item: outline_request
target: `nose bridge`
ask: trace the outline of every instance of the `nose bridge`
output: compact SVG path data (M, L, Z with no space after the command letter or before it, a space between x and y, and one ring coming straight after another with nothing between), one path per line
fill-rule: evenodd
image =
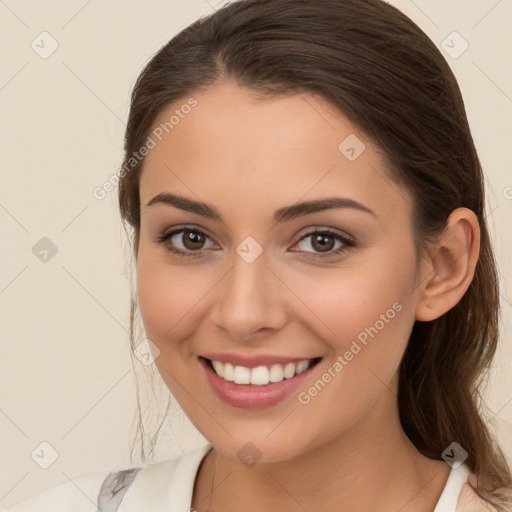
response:
M242 249L247 248L242 242L233 255L230 270L226 276L217 301L214 321L220 327L228 331L235 337L245 339L258 330L265 328L277 328L285 322L286 318L283 292L280 288L279 282L268 267L269 262L266 253L262 252L253 259L254 252L250 258Z

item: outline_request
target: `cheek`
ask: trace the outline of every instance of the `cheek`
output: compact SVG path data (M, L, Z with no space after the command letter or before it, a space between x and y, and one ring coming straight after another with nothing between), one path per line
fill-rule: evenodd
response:
M193 333L194 320L199 313L201 300L208 291L208 285L205 281L204 273L194 272L192 266L174 267L167 264L160 255L153 254L141 245L137 263L137 291L140 310L147 336L161 349L171 348L168 340L182 339Z
M414 321L414 312L411 288L415 278L415 262L413 253L390 254L388 251L384 260L384 255L374 254L364 261L358 261L358 265L351 267L348 263L344 268L334 269L330 273L324 270L314 273L304 274L288 277L294 283L294 291L315 315L317 319L316 323L319 327L318 333L328 342L338 355L351 350L357 353L358 349L354 341L363 348L373 345L372 350L363 350L369 355L357 358L362 361L366 357L379 358L385 353L387 359L396 360L404 350ZM386 261L388 265L383 265L381 261Z
M414 258L409 259L404 253L403 258L377 260L377 264L366 262L358 268L343 268L331 273L329 277L320 273L301 280L297 295L305 298L310 309L320 318L318 334L323 333L323 340L332 350L320 379L328 384L314 382L300 391L298 398L299 403L314 406L317 422L322 417L324 423L332 425L332 435L336 435L342 424L346 427L366 413L384 393L394 388L394 379L407 344L414 321L414 309L411 298L411 287L415 277ZM380 261L394 262L386 267Z

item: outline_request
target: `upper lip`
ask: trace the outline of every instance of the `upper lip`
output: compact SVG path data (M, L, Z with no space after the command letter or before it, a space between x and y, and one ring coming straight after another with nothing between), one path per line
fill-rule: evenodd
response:
M249 355L245 354L223 353L214 353L202 354L201 357L224 363L230 363L234 366L243 366L249 368L254 368L260 366L270 366L274 364L280 364L285 365L288 363L296 363L307 360L319 358L321 356L305 357L293 357L267 354Z

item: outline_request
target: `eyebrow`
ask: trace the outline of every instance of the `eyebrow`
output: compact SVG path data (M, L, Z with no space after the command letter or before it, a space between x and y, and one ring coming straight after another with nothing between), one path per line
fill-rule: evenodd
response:
M355 200L343 197L330 197L297 203L277 209L273 214L274 222L280 223L292 220L308 214L335 208L352 208L372 215L377 217L374 211ZM147 207L157 204L165 204L209 218L225 223L222 216L215 207L206 203L194 200L178 195L170 193L160 193L154 197L147 203Z

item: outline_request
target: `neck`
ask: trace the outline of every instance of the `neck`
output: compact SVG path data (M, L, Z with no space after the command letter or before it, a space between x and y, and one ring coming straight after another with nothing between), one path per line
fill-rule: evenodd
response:
M429 459L420 454L408 439L400 425L397 407L393 416L389 415L390 405L396 402L394 394L386 392L387 397L383 397L367 416L338 437L289 460L272 463L257 464L248 467L238 460L226 457L214 449L204 458L196 480L192 505L198 512L235 511L243 510L248 512L265 510L269 512L296 509L344 512L359 510L378 510L382 512L432 512L446 483L450 468L446 463Z

